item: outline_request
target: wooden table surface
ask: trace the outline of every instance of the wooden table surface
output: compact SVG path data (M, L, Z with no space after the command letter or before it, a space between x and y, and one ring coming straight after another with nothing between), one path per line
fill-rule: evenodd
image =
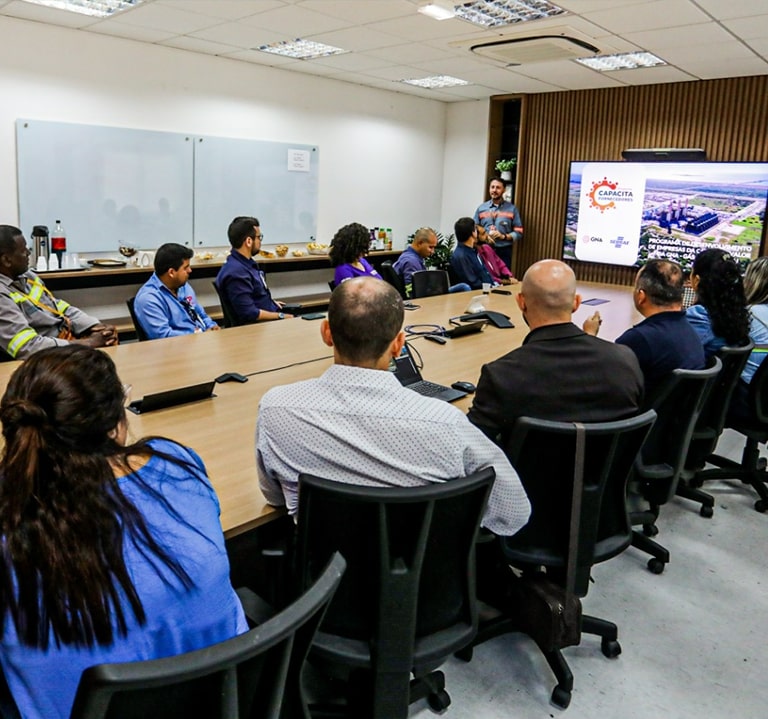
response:
M230 371L252 376L247 383L230 382L216 386L213 399L136 416L129 414L129 436L133 438L156 434L168 437L195 449L202 456L220 500L222 527L229 538L270 520L282 512L266 504L257 484L254 443L256 415L259 401L268 388L318 376L332 363L332 352L320 339L320 322L297 319L140 343L127 344L105 350L114 359L123 382L132 385L132 399L156 392L206 381ZM518 347L528 332L513 296L487 295L487 309L508 313L516 328L502 330L489 325L482 333L459 338L440 345L414 337L413 345L423 357L425 379L449 385L458 379L477 383L482 365ZM573 316L577 325L598 309L604 319L600 335L611 340L640 319L632 306L630 288L582 283L579 288L582 297L609 300L598 306L584 306ZM414 300L420 309L406 311L405 325L434 323L448 328L449 318L463 313L476 291ZM4 388L18 362L0 364L0 391ZM466 412L471 404L471 395L455 404Z

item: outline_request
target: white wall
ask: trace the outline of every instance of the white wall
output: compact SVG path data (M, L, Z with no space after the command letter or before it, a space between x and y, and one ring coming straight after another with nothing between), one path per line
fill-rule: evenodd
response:
M440 227L445 234L452 232L454 221L463 216L472 216L478 205L485 200L486 182L486 161L488 137L488 124L490 101L483 100L448 104L445 146L445 155Z
M9 18L0 18L0 154L4 171L0 175L0 223L18 223L14 122L18 117L312 144L318 144L321 152L318 227L319 241L327 242L341 225L354 221L393 228L396 248L404 245L406 236L422 224L440 226L447 106L436 101L246 63ZM275 228L265 228L270 244L280 242ZM222 244L226 244L225 230L222 226ZM462 125L461 113L453 125ZM51 158L51 172L55 171L55 158Z

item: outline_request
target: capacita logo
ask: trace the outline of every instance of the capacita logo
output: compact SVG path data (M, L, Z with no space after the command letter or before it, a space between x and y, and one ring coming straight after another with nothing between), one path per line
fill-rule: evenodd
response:
M601 181L593 182L591 188L587 195L590 201L590 207L597 209L602 213L609 209L615 209L617 202L631 202L633 198L632 190L620 189L618 183L611 181L604 177Z

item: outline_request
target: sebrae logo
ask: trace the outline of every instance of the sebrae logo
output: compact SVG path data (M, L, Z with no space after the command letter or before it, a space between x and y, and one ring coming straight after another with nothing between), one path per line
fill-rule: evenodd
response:
M633 198L632 190L625 189L621 189L617 182L609 181L605 176L601 181L593 182L591 188L587 195L590 201L590 207L597 209L602 213L609 209L615 209L617 202L631 202Z

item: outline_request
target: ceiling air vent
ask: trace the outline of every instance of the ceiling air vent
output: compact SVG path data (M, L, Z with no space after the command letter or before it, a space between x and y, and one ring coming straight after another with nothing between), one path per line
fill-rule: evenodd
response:
M600 52L599 48L583 40L571 37L558 35L541 35L519 38L511 38L495 40L471 45L469 49L473 53L504 64L513 66L581 57L588 53L596 53Z

